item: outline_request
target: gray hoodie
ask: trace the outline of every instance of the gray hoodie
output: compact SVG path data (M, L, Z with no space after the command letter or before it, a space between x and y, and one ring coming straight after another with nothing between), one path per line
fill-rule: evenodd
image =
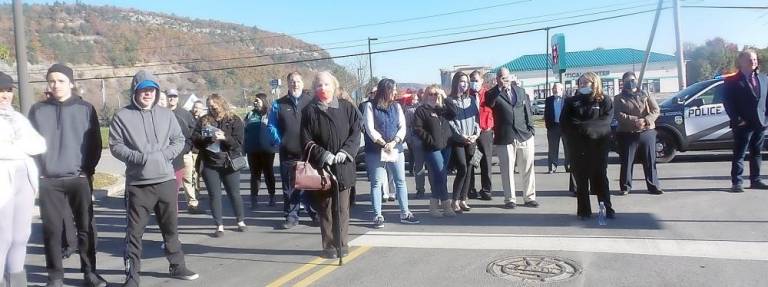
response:
M143 110L136 101L135 91L138 84L146 80L159 83L151 73L142 70L135 75L132 82L133 99L131 104L123 108L116 113L110 127L109 145L112 155L126 164L126 183L130 185L143 185L159 183L175 179L175 174L171 161L184 149L185 139L173 112L166 108L155 106L160 97L157 97L151 107Z

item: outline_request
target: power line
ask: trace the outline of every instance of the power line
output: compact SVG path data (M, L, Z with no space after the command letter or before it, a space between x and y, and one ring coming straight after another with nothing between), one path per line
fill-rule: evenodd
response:
M715 9L745 9L764 10L768 9L768 6L723 6L703 5L682 5L679 7L686 8L694 8Z
M541 23L552 22L587 16L630 10L654 5L646 4L627 7L563 17L535 21L516 24L464 31L460 32L448 33L416 38L411 38L386 41L378 41L373 45L378 45L396 43L434 38L495 30ZM364 44L360 44L308 50L302 50L285 53L262 54L220 58L218 59L196 59L188 61L174 62L173 61L140 65L126 66L123 68L151 67L154 66L179 65L199 63L206 63L223 61L253 59L257 58L298 54L307 53L322 52L332 50L344 49L367 46ZM574 14L573 10L564 12L552 13L506 20L483 23L470 26L470 28L476 26L484 26L492 24L511 22L535 18L539 18L565 14ZM393 38L412 35L426 34L435 32L469 28L466 26L460 26L416 32L398 34L381 37L382 38ZM101 67L92 69L80 69L79 72L115 69L121 67ZM362 40L348 40L334 43L346 43L360 41ZM603 6L602 8L621 6L626 6L626 3L621 5L613 5ZM599 9L602 7L593 7L586 10L595 9ZM318 44L317 46L328 44ZM38 72L43 72L46 70L42 70Z
M412 46L389 49L385 50L373 51L369 54L379 54L441 46L503 37L565 27L585 24L615 19L654 12L656 9L647 10L605 17L562 24L544 27L530 29L492 35L462 39L435 43ZM307 59L261 64L211 68L185 71L156 73L155 75L165 75L182 74L239 69L256 68L260 67L301 63L308 62L320 61L368 55L366 52L334 56L330 56L312 59ZM76 79L77 80L99 80L108 79L129 78L134 77L131 75L125 75L121 76L97 77L90 78ZM35 81L36 84L45 81Z
M274 38L280 38L291 37L337 31L354 29L400 23L441 17L478 11L513 5L534 1L532 0L518 0L499 4L463 10L458 10L442 13L416 17L407 18L364 24L346 26L322 29L291 34L282 34L266 36L248 38L233 40L215 41L199 43L190 43L165 46L137 48L137 50L153 50L169 48L176 48L190 46L199 46L219 44L250 41ZM92 53L92 51L78 51L74 53ZM50 55L53 53L46 53Z

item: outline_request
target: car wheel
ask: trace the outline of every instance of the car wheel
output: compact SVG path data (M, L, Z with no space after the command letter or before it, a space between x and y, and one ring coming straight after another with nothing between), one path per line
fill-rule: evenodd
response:
M659 130L656 139L656 154L657 162L662 163L666 163L672 161L676 154L678 148L675 139L671 136L669 132Z

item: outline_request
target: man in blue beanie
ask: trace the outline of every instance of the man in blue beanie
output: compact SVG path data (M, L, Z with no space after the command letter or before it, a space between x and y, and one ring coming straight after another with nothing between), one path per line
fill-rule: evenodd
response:
M125 192L127 220L125 256L126 276L125 287L138 287L140 280L139 276L142 245L142 237L150 212L154 210L157 222L165 242L165 253L170 264L170 275L174 278L185 280L196 280L200 275L187 269L177 230L177 190L174 170L171 162L183 151L185 139L173 112L165 108L157 107L158 96L160 88L157 80L151 73L142 70L135 75L132 82L132 103L116 113L110 127L109 145L111 153L126 164L126 188Z

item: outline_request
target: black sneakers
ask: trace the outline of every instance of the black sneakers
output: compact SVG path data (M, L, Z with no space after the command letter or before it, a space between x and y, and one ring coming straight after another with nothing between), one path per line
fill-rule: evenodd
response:
M516 203L512 202L507 202L506 204L505 202L504 208L507 209L515 209L516 207Z
M198 274L186 268L186 266L172 265L169 268L169 272L172 278L191 281L199 278Z
M757 180L759 181L755 181L751 182L750 189L760 189L765 190L763 189L768 189L768 184L765 184L764 182Z

